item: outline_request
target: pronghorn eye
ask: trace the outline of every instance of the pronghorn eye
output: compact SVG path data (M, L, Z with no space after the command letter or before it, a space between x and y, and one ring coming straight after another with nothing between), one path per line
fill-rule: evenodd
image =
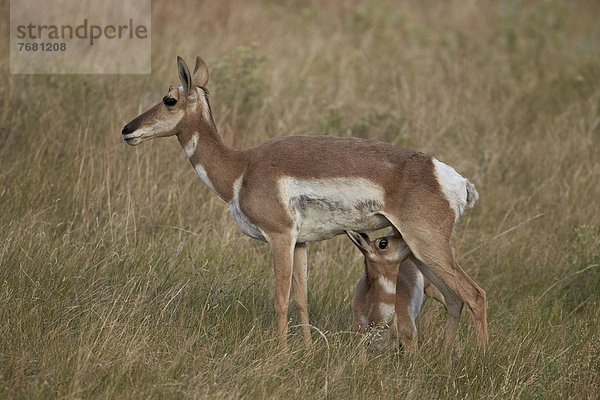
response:
M379 241L378 244L379 249L386 249L388 244L388 240L384 238Z
M177 100L175 98L167 96L166 95L163 99L163 103L167 106L174 106L177 102Z

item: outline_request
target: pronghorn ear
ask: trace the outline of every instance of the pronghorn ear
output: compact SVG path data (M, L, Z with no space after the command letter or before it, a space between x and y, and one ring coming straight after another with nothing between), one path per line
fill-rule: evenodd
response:
M188 66L182 58L178 56L177 61L179 77L183 88L184 94L187 96L193 93L193 87L192 78Z
M204 61L201 57L197 56L194 70L192 78L192 81L195 86L205 87L208 82L209 77L208 68Z
M370 244L370 240L367 234L363 233L356 232L351 230L346 231L348 236L364 255L368 255L372 254L372 250Z

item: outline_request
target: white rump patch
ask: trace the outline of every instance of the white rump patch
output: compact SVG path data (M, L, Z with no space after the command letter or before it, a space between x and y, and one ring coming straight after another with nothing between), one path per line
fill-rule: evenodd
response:
M240 208L239 199L239 193L242 185L243 175L235 180L233 187L233 197L228 206L229 211L239 228L241 232L256 239L266 241L266 238L263 232L254 224L250 220Z
M196 150L198 144L199 138L199 133L195 131L189 141L185 144L184 150L188 159L192 157Z
M378 278L377 282L384 292L388 294L395 295L396 293L396 282L386 278L386 277L382 275Z
M344 178L302 179L291 177L282 177L279 182L279 190L282 203L289 207L291 217L298 229L298 240L302 242L324 240L342 233L346 230L364 231L373 231L390 225L389 221L378 213L384 208L384 189L368 179L360 178Z
M462 214L467 203L467 191L466 186L468 181L462 176L452 167L433 158L434 169L436 177L444 195L448 201L455 214L455 221L457 221Z

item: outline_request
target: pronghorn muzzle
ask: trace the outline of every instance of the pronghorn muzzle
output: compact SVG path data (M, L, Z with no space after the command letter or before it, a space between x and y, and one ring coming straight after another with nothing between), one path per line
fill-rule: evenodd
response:
M139 141L139 136L136 132L140 126L138 118L136 118L124 126L121 132L124 140L129 144L137 144Z
M143 140L152 138L156 136L156 129L153 129L153 123L157 118L159 116L162 103L159 103L137 117L124 126L121 132L123 138L127 144L134 145L140 144Z

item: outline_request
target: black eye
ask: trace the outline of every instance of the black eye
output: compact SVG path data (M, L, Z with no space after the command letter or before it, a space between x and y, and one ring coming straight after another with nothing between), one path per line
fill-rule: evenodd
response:
M379 249L384 249L386 248L388 244L388 240L384 238L379 241L378 244Z
M177 100L175 98L167 96L166 95L163 99L163 103L168 106L174 106L177 102Z

